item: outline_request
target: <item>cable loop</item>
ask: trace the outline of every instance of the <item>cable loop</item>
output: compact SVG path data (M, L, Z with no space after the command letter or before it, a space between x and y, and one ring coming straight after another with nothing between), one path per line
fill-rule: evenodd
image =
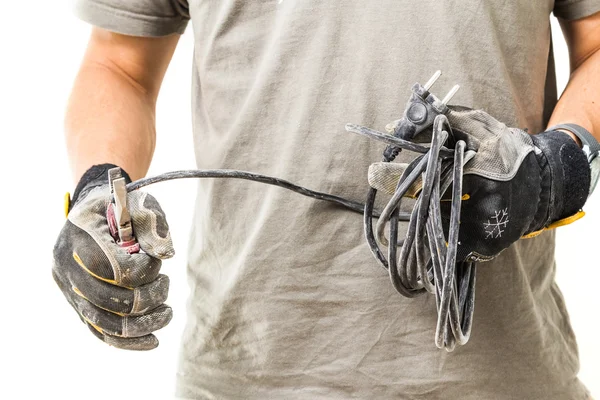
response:
M367 241L375 257L388 272L394 288L402 295L409 298L428 292L435 295L438 315L435 337L437 347L451 351L458 345L464 345L469 339L472 323L475 288L475 263L456 262L458 242L462 188L463 166L472 156L465 157L466 150L465 141L458 141L452 150L444 147L452 133L447 117L439 114L433 123L431 144L425 152L408 166L401 177L394 193L384 208L373 232L373 206L378 191L370 188L365 209L365 232ZM408 190L421 177L422 186L411 211L405 239L398 243L399 212L402 200ZM440 207L441 197L452 186L450 221L447 228L448 236L446 240ZM398 149L415 149L406 147L401 142L397 142ZM380 246L387 247L387 252L382 251ZM448 157L448 151L452 151L452 158ZM385 235L386 227L389 239Z

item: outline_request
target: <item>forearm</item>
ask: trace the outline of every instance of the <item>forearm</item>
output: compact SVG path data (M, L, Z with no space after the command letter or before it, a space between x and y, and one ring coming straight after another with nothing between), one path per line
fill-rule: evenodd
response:
M572 72L569 82L552 115L549 126L565 123L575 123L585 128L589 131L600 141L600 51L596 51Z
M585 128L600 140L600 41L593 38L598 38L600 34L600 14L588 19L571 23L562 23L563 30L570 50L571 74L570 79L552 115L549 126L564 123L575 123Z
M65 126L67 148L75 181L90 167L95 164L110 163L121 166L129 173L132 179L143 177L149 168L155 145L155 105L153 100L140 88L109 66L93 61L84 63L76 79L67 110Z
M109 163L122 167L134 180L143 177L149 168L156 142L155 127L155 104L164 75L180 35L151 38L126 36L94 28L83 62L75 82L68 105L65 122L66 141L73 174L76 182L91 165Z

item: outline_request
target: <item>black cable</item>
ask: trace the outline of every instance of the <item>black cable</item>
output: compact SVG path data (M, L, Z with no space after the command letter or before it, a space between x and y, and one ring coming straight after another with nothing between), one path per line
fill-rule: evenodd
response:
M377 244L373 231L374 207L377 191L375 188L370 187L368 192L364 210L364 220L363 220L365 236L370 249L376 259L386 271L389 267L388 263L383 253Z
M398 148L398 150L402 149L424 154L428 152L429 148L425 146L405 140L365 127L353 124L346 124L345 127L347 131L359 134L382 142ZM446 148L440 149L440 157L445 158L453 158L454 154L452 150ZM394 160L386 160L390 162Z
M126 185L129 192L156 183L175 179L198 178L231 178L248 180L281 187L309 197L334 203L363 214L364 230L367 243L376 260L387 270L394 288L402 295L409 298L428 292L435 294L438 313L435 340L437 346L452 352L456 344L463 345L469 340L472 323L476 275L475 263L456 262L462 194L463 165L474 155L465 151L465 143L459 140L452 149L444 146L453 133L445 115L438 115L433 124L431 144L427 147L364 127L348 124L346 129L388 144L385 154L391 155L384 158L384 162L391 162L403 149L423 154L410 163L404 171L391 198L381 213L375 212L376 189L370 187L365 204L337 196L308 189L285 180L255 173L229 169L175 171L135 181ZM448 241L446 242L440 207L441 196L452 186L450 221L448 227ZM420 178L422 183L411 213L400 211L402 199ZM406 237L399 241L399 221L408 221ZM379 218L374 232L372 221ZM385 235L385 229L388 224L389 241ZM387 251L381 250L380 245L387 247Z
M127 185L127 192L136 190L149 185L170 180L178 179L197 178L226 178L241 179L259 182L266 184L278 186L309 197L338 204L358 213L364 213L365 205L359 202L354 201L337 196L308 189L285 180L260 174L237 170L221 169L216 169L212 170L183 170L170 172L151 177L139 179Z
M409 148L424 154L413 161L404 171L394 193L382 212L373 233L373 217L370 212L374 207L376 189L370 189L365 206L364 225L366 239L372 252L381 265L388 269L393 286L402 295L409 298L428 292L435 294L438 313L435 340L437 346L452 352L456 345L464 345L469 339L472 323L475 287L475 263L456 263L458 240L462 187L463 165L472 155L465 156L465 143L459 140L451 150L443 146L451 135L451 128L446 117L440 114L434 121L430 147ZM403 197L420 177L422 185L412 210L404 240L398 244L398 214ZM402 149L409 149L402 140L375 131L352 125L348 129L398 147L391 154L398 155ZM450 221L448 227L448 241L446 242L440 209L441 195L452 186ZM387 259L381 249L379 245L387 247ZM385 235L387 225L389 240ZM390 158L383 162L392 162Z

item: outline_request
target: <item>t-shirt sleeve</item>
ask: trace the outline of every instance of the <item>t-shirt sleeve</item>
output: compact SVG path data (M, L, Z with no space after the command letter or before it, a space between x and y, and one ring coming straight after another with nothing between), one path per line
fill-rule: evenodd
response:
M600 12L600 0L555 0L554 15L559 18L567 20L574 20L583 18L591 15Z
M127 35L150 37L165 36L176 33L183 33L189 20L188 0L75 0L74 12L80 19L93 25L110 31Z

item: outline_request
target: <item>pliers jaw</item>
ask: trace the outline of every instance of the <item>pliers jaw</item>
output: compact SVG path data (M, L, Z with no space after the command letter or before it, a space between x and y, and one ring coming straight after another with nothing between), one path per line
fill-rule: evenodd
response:
M139 244L136 240L133 231L131 217L127 207L127 196L126 181L122 173L121 168L115 167L108 171L109 188L111 200L107 208L107 219L109 226L110 233L116 241L119 246L126 248L127 252L131 254L139 252L140 248Z

